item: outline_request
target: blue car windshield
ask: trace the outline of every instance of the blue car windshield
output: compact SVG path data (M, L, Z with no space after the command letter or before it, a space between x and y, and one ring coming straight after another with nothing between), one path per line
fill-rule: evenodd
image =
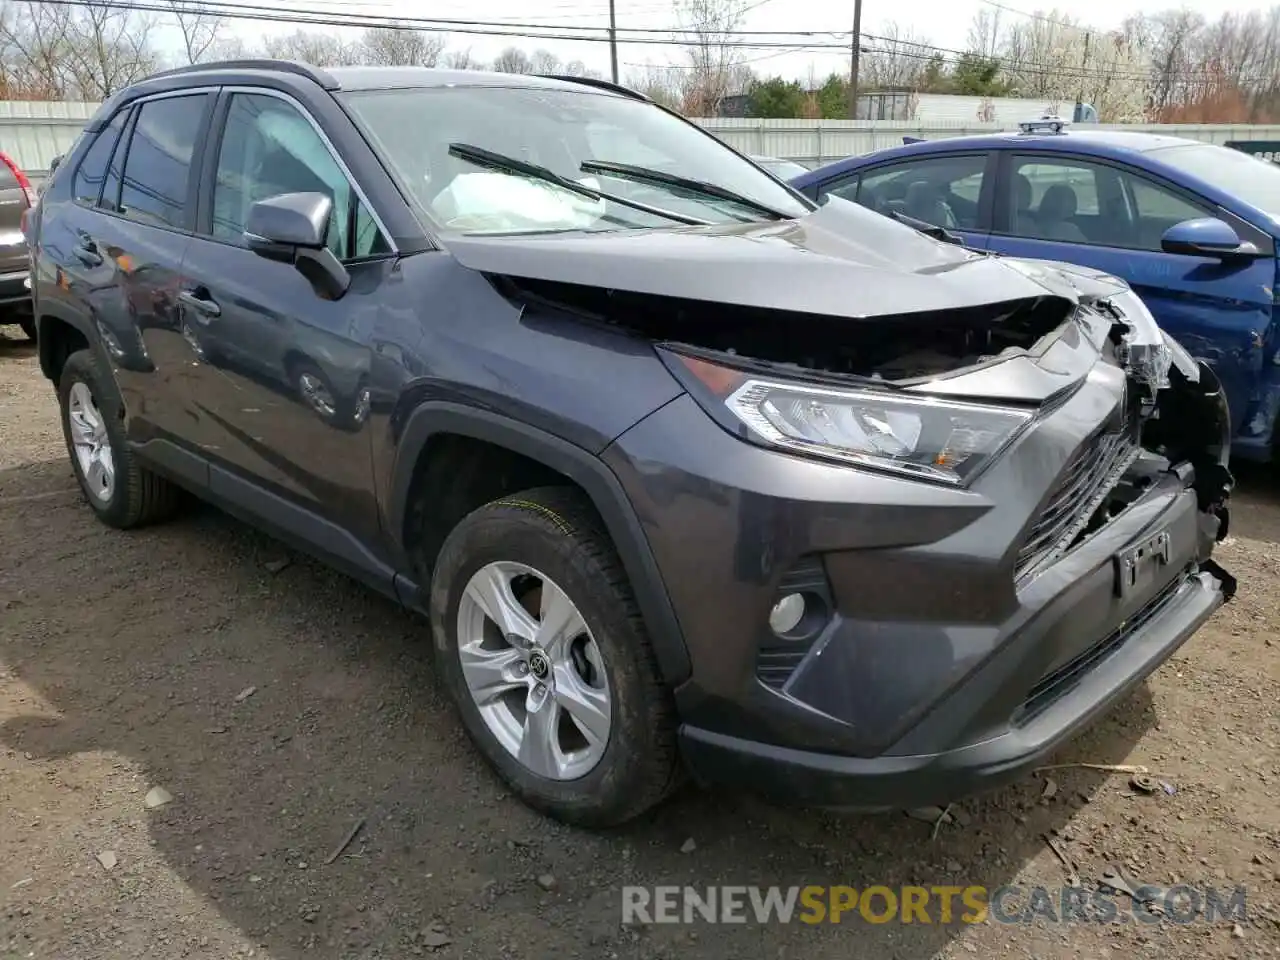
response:
M1274 217L1280 217L1280 166L1234 149L1208 144L1190 144L1151 151L1151 155L1170 167L1199 179Z

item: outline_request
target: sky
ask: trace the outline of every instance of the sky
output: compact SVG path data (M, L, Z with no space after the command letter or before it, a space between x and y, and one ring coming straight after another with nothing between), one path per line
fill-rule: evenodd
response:
M542 0L534 5L513 0L304 0L277 0L276 8L312 9L317 15L355 13L382 16L546 24L557 27L608 27L608 0ZM1029 12L1048 12L1053 4L1040 0L893 0L863 0L862 33L881 35L890 21L915 34L915 38L942 47L963 50L972 18L980 11L999 12L1005 24L1025 21ZM740 29L759 31L825 31L825 35L801 39L761 37L760 41L847 44L852 25L853 0L749 0L751 7ZM1269 8L1274 0L1071 0L1058 5L1074 19L1103 31L1117 27L1126 17L1141 12L1154 13L1169 7L1184 6L1213 19L1227 11L1244 12ZM541 46L567 61L577 59L607 77L610 69L608 44L565 40L476 36L454 33L449 36L449 49L470 49L475 59L490 60L506 46L516 45L530 51ZM763 48L741 51L757 73L807 81L811 72L820 79L833 71L848 73L848 50L798 50ZM660 30L678 25L671 0L617 0L618 27ZM679 47L620 43L618 68L622 78L648 63L659 65L681 62ZM290 32L294 26L241 20L232 29L250 43L268 32ZM264 4L265 0L226 0L232 3Z

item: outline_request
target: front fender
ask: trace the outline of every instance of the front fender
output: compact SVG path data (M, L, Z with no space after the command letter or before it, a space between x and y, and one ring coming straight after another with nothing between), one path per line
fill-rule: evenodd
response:
M595 454L544 431L493 412L450 401L426 401L411 412L400 435L391 478L386 515L398 543L404 530L416 464L432 435L454 434L493 444L540 463L568 477L585 491L603 520L628 575L664 679L673 687L688 677L691 671L687 648L661 574L639 520L616 476Z

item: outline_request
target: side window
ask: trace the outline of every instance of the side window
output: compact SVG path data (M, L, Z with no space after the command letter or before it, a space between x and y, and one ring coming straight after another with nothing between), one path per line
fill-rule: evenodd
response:
M125 120L125 130L112 155L99 203L102 208L114 212L121 212L120 205L120 199L123 183L123 167L128 150L129 132L132 125L130 121Z
M203 119L208 95L196 94L144 102L140 107L125 157L119 212L129 218L153 225L186 228L186 204L195 147Z
M1140 249L1158 251L1162 250L1161 241L1163 234L1170 227L1182 221L1213 215L1207 209L1203 209L1164 187L1132 173L1127 172L1120 175L1128 185L1136 218L1135 243Z
M1009 202L1013 235L1036 239L1143 250L1160 251L1160 239L1165 229L1182 220L1205 215L1201 211L1172 192L1126 170L1076 159L1013 157Z
M900 163L863 172L856 196L857 202L881 213L897 212L941 227L975 229L979 226L979 203L987 161L985 153L956 156L933 157Z
M328 248L342 260L389 252L389 245L314 126L294 106L271 95L235 94L231 100L219 153L212 199L212 237L241 246L249 210L254 203L280 194L296 192L321 192L332 199L333 210L328 230Z
M107 125L100 130L84 155L73 177L72 191L73 199L88 206L96 205L102 192L103 184L112 154L130 112L126 109L116 113Z
M1008 185L1012 235L1061 242L1085 243L1100 242L1098 236L1105 231L1106 220L1100 216L1098 168L1094 164L1049 158L1041 159L1014 157L1011 175Z
M849 201L856 201L862 174L855 174L831 181L821 187L817 198L818 202L823 203L831 196L836 196Z

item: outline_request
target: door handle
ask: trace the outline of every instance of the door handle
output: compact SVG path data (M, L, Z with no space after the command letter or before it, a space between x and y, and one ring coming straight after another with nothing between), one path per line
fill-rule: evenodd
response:
M72 249L72 254L86 266L95 267L102 265L103 257L98 251L95 243L90 239L82 239Z
M179 301L186 306L207 317L219 317L221 312L219 305L211 299L203 298L190 291L181 291L178 296Z

